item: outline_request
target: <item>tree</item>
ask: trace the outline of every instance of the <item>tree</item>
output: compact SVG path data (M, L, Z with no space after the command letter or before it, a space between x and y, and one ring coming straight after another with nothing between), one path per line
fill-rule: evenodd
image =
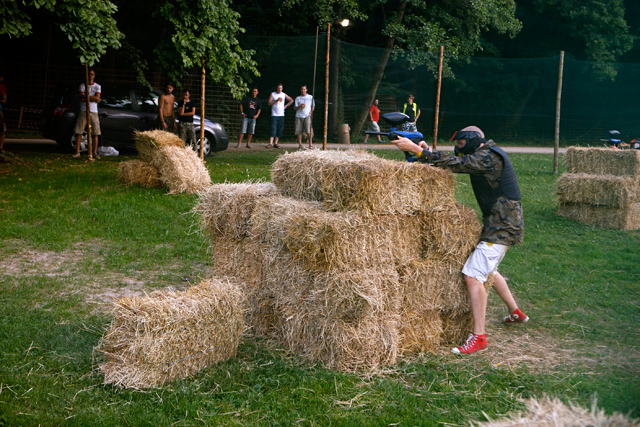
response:
M63 33L67 36L73 47L77 51L80 62L91 66L95 65L106 52L107 48L111 47L116 49L120 47L120 41L124 36L118 29L113 15L117 9L115 5L107 0L95 0L91 1L75 0L62 1L56 0L22 0L11 2L3 2L2 25L0 35L5 34L11 37L25 37L32 33L31 19L29 13L37 9L45 10L53 15Z
M386 64L393 49L399 55L403 55L408 59L411 66L425 65L435 73L437 67L436 56L429 54L444 45L447 60L463 55L470 55L484 48L482 34L493 30L513 36L521 30L521 23L515 16L516 5L514 0L438 0L434 1L418 0L411 1L401 0L399 4L385 0L382 7L396 5L395 13L387 12L393 17L388 20L383 32L387 37L383 55L376 71L368 94L353 129L354 134L360 133L367 116L368 110L375 97L378 86L383 76Z
M238 24L239 14L231 9L230 3L225 0L166 0L159 5L158 12L171 26L171 40L163 40L155 50L169 75L176 80L195 67L201 68L201 116L204 120L205 93L204 92L206 70L216 82L222 82L229 87L233 96L239 99L248 89L239 72L245 69L259 76L255 61L250 58L254 52L250 50L246 51L241 48L237 39L237 34L244 31ZM201 126L201 141L204 141L204 126ZM200 144L200 156L203 157L203 144Z
M579 48L572 52L576 56L581 56L588 61L596 63L592 66L603 79L614 79L617 74L615 62L626 52L633 47L634 38L629 32L629 27L625 19L625 6L622 0L534 0L534 6L537 12L549 16L557 15L561 21L561 28L565 28L566 36L560 40L577 41Z

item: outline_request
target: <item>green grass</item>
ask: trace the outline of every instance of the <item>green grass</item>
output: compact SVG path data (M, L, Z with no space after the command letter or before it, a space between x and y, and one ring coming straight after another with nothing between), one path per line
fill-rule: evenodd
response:
M166 195L164 190L123 186L117 179L117 164L129 157L104 158L94 164L80 163L58 154L19 154L20 163L0 164L0 350L0 425L121 426L125 425L184 426L210 425L257 426L467 425L469 420L484 420L484 413L495 419L522 407L519 398L540 397L545 393L588 406L595 395L606 412L618 411L640 417L639 342L640 304L640 233L595 229L558 217L555 213L555 178L551 155L512 154L524 198L526 230L525 243L510 250L501 267L521 305L533 320L506 331L494 322L489 325L489 339L498 332L517 340L527 334L534 345L571 355L567 358L544 364L497 364L491 356L460 359L443 353L403 359L389 371L372 377L334 372L290 354L269 341L248 337L242 341L237 357L209 368L192 378L177 381L157 390L133 391L104 386L92 352L109 323L107 298L130 289L145 291L171 286L180 289L206 275L211 265L208 241L197 233L190 211L196 201L196 195ZM230 150L207 160L214 183L266 179L278 152L234 152ZM460 202L478 209L467 178L460 175L455 192ZM385 150L375 153L386 158L402 159L398 151ZM502 310L493 292L489 304Z

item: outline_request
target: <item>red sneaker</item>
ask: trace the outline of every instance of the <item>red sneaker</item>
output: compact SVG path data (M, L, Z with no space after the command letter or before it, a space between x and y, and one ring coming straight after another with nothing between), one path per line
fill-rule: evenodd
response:
M472 333L468 338L466 343L462 346L453 348L452 352L456 354L471 354L476 352L480 352L486 350L487 346L486 335L477 335Z
M520 323L524 323L528 321L530 317L526 316L519 308L516 310L508 316L506 316L503 320L505 324Z

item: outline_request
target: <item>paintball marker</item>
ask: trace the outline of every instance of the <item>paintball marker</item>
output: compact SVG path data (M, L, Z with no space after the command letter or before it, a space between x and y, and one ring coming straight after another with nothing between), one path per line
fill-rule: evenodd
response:
M390 132L381 132L365 131L364 134L387 136L391 142L401 137L407 138L416 144L423 140L423 134L419 132L408 132L400 130L397 130L397 127L410 120L409 116L403 113L397 112L390 112L392 113L387 113L380 116L385 122L391 126ZM415 161L415 157L410 153L405 151L405 156L408 161Z
M634 139L628 143L624 143L620 138L620 132L616 130L611 130L608 132L610 136L608 139L602 139L599 141L606 142L605 146L610 147L614 147L620 149L640 149L640 139Z

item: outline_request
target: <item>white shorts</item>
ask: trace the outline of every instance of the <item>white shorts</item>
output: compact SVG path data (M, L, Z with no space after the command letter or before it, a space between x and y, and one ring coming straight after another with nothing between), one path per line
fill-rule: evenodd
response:
M509 246L494 243L480 242L472 254L467 260L462 270L462 273L467 276L472 277L485 284L489 275L497 270L498 266L502 260Z

